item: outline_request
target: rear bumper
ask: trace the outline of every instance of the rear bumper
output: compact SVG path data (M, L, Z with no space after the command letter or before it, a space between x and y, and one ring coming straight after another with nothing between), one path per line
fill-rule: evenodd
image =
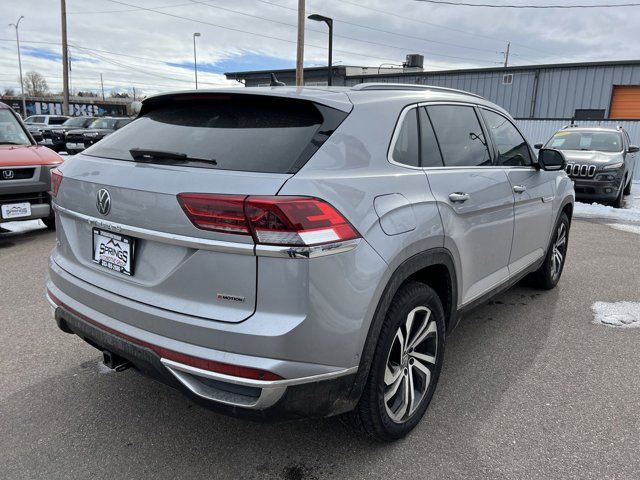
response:
M317 418L335 415L351 410L356 404L350 396L356 373L357 367L310 376L269 381L256 380L217 373L165 358L158 354L162 349L156 345L116 330L67 305L65 300L58 299L65 296L49 282L47 298L52 307L57 326L63 331L75 334L99 350L105 350L124 358L141 373L179 390L198 404L227 415L262 421L279 421L303 418ZM271 361L254 358L254 366L262 362L268 365ZM224 356L225 352L209 351L210 356ZM95 313L95 318L100 318L100 314ZM85 312L92 311L84 307Z

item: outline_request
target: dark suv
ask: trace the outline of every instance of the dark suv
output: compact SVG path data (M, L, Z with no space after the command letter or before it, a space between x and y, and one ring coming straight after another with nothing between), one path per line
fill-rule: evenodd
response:
M580 127L576 125L568 125L560 129L547 143L545 147L562 150L567 160L566 171L575 184L576 199L584 201L596 201L606 203L612 203L614 207L619 208L623 206L623 197L630 194L635 164L635 155L639 148L631 143L628 133L622 128ZM535 148L541 148L543 144L537 144Z
M65 150L71 155L75 154L96 143L103 138L131 122L131 118L102 117L96 119L85 129L70 130L66 134Z
M96 119L92 117L80 116L82 117L74 117L67 119L62 125L49 125L51 126L41 128L42 139L38 143L46 146L57 152L66 151L66 140L65 136L67 131L74 129L85 129Z

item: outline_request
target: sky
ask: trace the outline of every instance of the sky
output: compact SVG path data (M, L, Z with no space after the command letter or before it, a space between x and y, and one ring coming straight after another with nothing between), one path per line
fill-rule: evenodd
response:
M223 72L295 67L298 0L67 0L68 37L71 59L71 89L100 92L100 73L104 80L105 94L135 90L138 95L193 88L193 32L202 33L196 40L200 88L242 85L225 79ZM640 22L640 7L617 8L543 9L478 8L456 5L439 5L413 0L306 0L306 14L317 13L334 18L334 64L369 66L401 63L407 53L424 54L425 70L500 66L503 62L507 41L511 42L510 65L640 59L640 44L637 40L637 26ZM5 21L0 27L0 92L7 88L19 89L19 75L14 27L6 25L24 15L19 27L23 72L36 71L44 75L52 91L59 92L62 87L60 3L56 0L0 0L0 17ZM325 24L306 20L305 67L325 65L327 60L327 29ZM627 3L615 0L466 0L472 3L554 5Z

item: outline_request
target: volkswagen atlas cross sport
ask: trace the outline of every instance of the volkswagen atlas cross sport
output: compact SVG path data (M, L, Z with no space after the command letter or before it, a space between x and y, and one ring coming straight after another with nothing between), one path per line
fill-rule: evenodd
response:
M56 247L51 256L47 293L60 329L77 335L104 352L105 363L118 370L131 366L180 390L193 399L227 414L267 420L328 416L346 413L355 425L380 441L401 438L419 422L432 398L442 368L445 339L462 314L530 273L541 288L553 288L560 278L565 260L574 196L561 151L542 148L538 160L507 112L480 97L444 88L365 84L351 88L256 88L164 94L144 100L138 119L68 161L59 169L55 203L58 226Z
M634 171L638 146L631 144L628 133L621 127L614 128L592 127L583 127L573 124L564 127L554 134L552 138L547 142L546 146L555 149L562 150L567 160L566 171L575 184L576 198L581 201L611 203L614 207L619 208L623 206L624 196L631 194ZM543 144L536 144L535 148L539 148Z

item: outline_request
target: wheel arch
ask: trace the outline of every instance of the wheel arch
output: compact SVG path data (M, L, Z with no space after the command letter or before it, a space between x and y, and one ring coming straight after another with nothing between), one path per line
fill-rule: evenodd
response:
M434 248L416 254L402 262L391 275L379 300L369 328L361 355L359 368L349 397L354 405L358 401L367 381L378 338L391 301L402 284L409 280L414 280L428 285L437 293L442 302L445 313L446 331L451 331L456 325L458 321L457 308L457 279L453 255L446 248ZM444 282L440 281L444 276Z

